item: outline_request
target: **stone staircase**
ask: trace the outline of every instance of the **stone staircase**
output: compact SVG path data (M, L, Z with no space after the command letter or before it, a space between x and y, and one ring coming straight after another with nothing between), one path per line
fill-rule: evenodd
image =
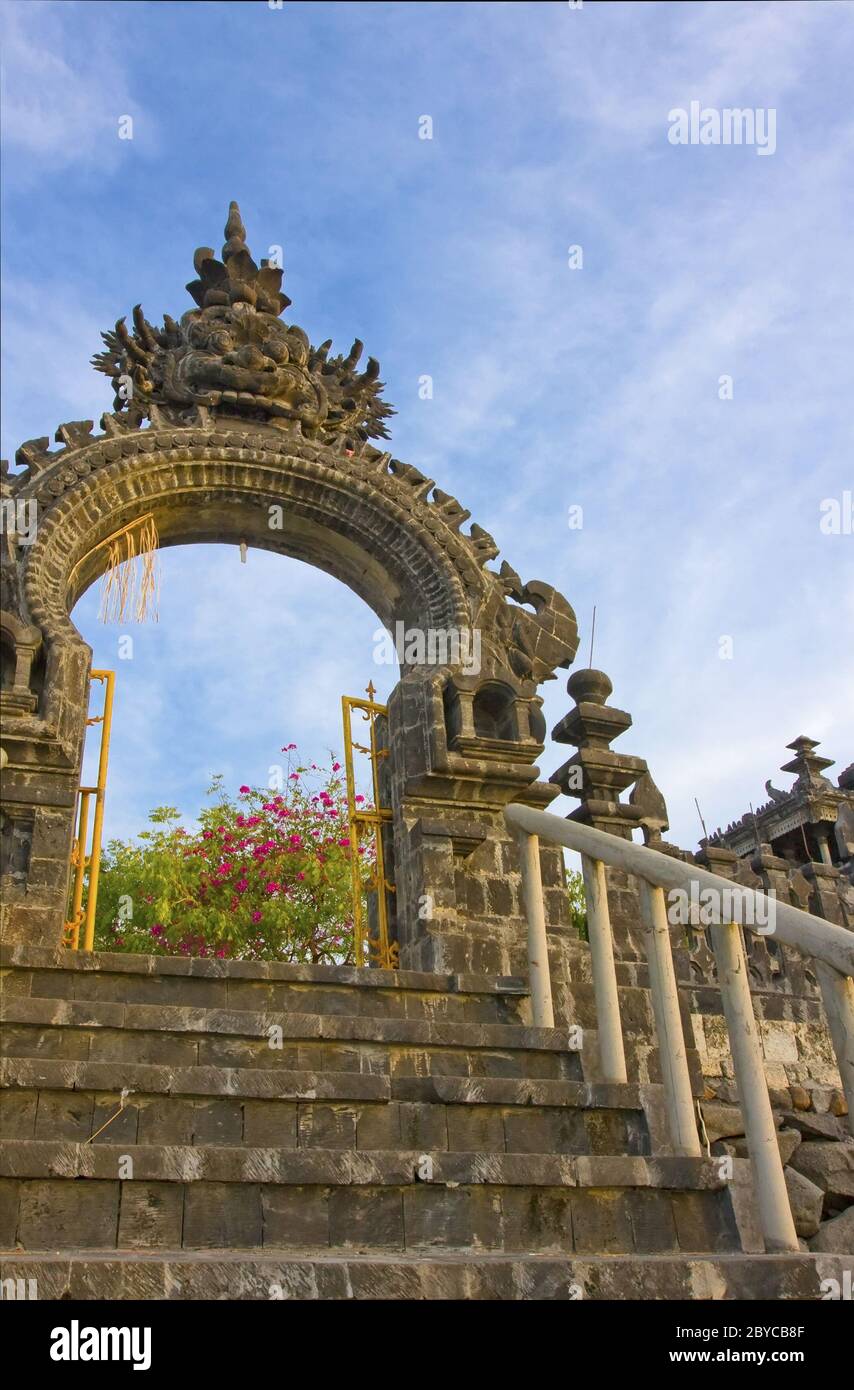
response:
M657 1085L597 1083L586 1048L577 1052L570 1031L527 1027L527 996L521 980L68 952L18 945L4 948L0 1242L3 1278L37 1278L40 1298L816 1298L823 1267L817 1257L744 1255L730 1190L711 1161L667 1156Z

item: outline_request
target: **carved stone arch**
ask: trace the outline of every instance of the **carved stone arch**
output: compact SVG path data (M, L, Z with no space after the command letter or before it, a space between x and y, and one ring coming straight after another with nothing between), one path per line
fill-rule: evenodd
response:
M235 429L144 431L105 451L96 441L68 462L82 473L67 491L49 505L22 568L27 612L49 641L77 636L68 611L106 566L105 541L116 529L150 513L157 524L160 546L216 541L248 544L302 559L343 581L364 599L388 627L400 620L407 625L440 628L469 624L478 597L495 579L482 573L461 538L406 484L360 460L346 460L346 471L335 454L273 432L248 434ZM42 478L38 497L48 498L53 477Z
M329 342L315 350L301 328L282 322L281 270L251 261L236 205L231 205L221 263L207 247L196 252L198 279L188 287L198 307L155 330L135 308L132 334L120 320L93 363L112 378L117 396L97 435L90 420L60 424L53 451L44 437L23 443L15 456L21 472L2 475L3 506L37 508L35 535L26 545L13 538L3 557L3 586L15 619L44 644L44 695L3 737L10 759L3 797L34 822L29 875L17 877L6 915L11 935L54 944L60 941L76 788L79 783L91 653L69 616L75 602L106 568L109 538L141 518L152 518L161 546L198 542L242 542L302 559L342 580L370 606L396 642L402 677L389 702L387 780L391 794L400 963L421 969L508 971L522 960L519 901L487 883L505 884L515 853L504 826L503 807L513 798L546 805L557 791L537 780L543 727L537 685L575 657L577 631L572 607L550 585L524 582L506 563L494 572L495 542L457 501L420 472L369 442L388 435L377 362L359 374L360 342L345 356L329 357ZM484 687L500 692L511 717L496 737L472 719L474 693ZM446 723L445 691L456 690L469 713L456 731ZM467 877L480 876L481 894L465 896L459 870L464 858Z

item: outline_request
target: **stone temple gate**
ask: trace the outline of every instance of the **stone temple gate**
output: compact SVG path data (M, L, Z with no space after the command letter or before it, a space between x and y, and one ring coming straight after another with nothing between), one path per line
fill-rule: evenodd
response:
M571 605L545 582L521 579L456 499L383 448L389 414L374 358L360 371L361 343L339 356L286 320L281 268L251 259L238 207L231 204L221 256L198 249L190 310L154 328L138 306L108 334L93 364L112 380L116 399L100 425L74 420L22 445L2 476L2 889L3 1135L0 1162L0 1289L38 1285L40 1298L269 1298L273 1284L295 1298L843 1298L854 1276L854 937L854 798L849 767L832 787L811 738L796 739L798 783L750 820L757 842L708 837L696 855L667 842L668 811L643 759L610 747L632 725L603 671L573 670L566 687L575 703L551 734L573 751L547 782L539 778L546 733L538 687L573 662L579 638ZM402 644L401 677L381 721L385 857L393 876L399 970L66 950L62 944L92 655L68 616L80 594L117 564L117 538L135 533L138 548L220 541L275 550L326 570L358 593ZM663 888L702 882L727 900L776 901L783 934L747 932L732 913L712 924L668 917ZM583 854L589 940L570 921L561 844ZM819 860L792 830L796 802L821 830ZM566 821L542 813L561 790L579 802Z
M545 732L537 686L573 660L578 642L574 611L560 594L542 581L523 582L507 563L492 569L498 546L459 503L420 472L370 441L388 436L377 360L358 370L363 345L357 340L347 356L331 354L329 341L315 349L302 329L281 319L291 301L281 292L282 270L251 258L237 204L231 204L220 260L209 247L195 251L196 279L188 287L196 307L155 329L138 306L108 334L93 364L112 379L116 400L97 433L91 421L64 422L56 431L57 450L44 438L29 440L17 452L18 472L3 476L2 636L8 719L4 740L6 936L51 945L60 943L87 703L90 652L68 616L76 600L106 569L110 538L142 517L153 520L161 546L195 542L242 542L296 557L333 574L363 598L389 630L478 639L480 664L402 664L402 677L389 703L388 793L393 810L393 856L401 966L420 969L507 972L518 962L519 910L506 885L514 849L501 813L511 799L544 808L558 791L537 779ZM560 883L556 851L554 861L550 882Z

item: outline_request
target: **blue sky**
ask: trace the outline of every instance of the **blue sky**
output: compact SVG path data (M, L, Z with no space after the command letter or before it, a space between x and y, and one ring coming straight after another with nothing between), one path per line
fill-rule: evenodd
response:
M67 419L98 418L111 404L110 384L87 365L103 330L140 300L149 319L184 312L195 247L220 244L229 199L239 200L255 257L283 244L289 320L345 349L357 335L380 360L394 417L391 448L461 499L524 579L543 578L563 591L579 613L585 665L592 607L598 606L595 660L614 680L614 702L635 717L619 748L646 757L670 808L672 840L696 843L695 794L711 828L759 802L796 734L812 734L841 769L854 745L854 537L820 531L820 503L854 488L851 408L854 188L850 73L854 67L854 7L844 4L418 4L4 4L4 455ZM372 663L374 615L339 583L294 561L252 551L244 567L232 547L190 547L163 552L161 623L136 630L99 627L95 589L74 610L78 628L119 681L106 832L131 835L158 801L194 811L214 769L233 783L263 781L282 744L295 741L313 758L340 744L339 694L361 692L370 677L385 695L395 674ZM690 104L776 110L776 149L670 144L667 113ZM544 688L549 727L570 707L562 679ZM135 636L133 661L117 660L118 636ZM564 759L551 744L540 762L546 775ZM133 116L134 139L117 139L121 116ZM418 398L421 375L434 377L433 399ZM422 115L433 117L433 140L417 138ZM583 269L568 267L569 246L583 247ZM733 377L733 399L719 400L720 376ZM583 529L569 529L570 506L583 506ZM721 637L732 637L732 659L721 659Z

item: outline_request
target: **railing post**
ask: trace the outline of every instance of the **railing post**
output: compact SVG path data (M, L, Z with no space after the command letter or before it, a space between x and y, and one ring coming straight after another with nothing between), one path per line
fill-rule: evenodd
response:
M603 1081L622 1083L628 1081L623 1039L604 862L582 855L581 860L587 910L588 932L596 1007L600 1062Z
M799 1246L785 1180L776 1129L765 1076L763 1053L754 1015L740 926L730 923L710 927L737 1086L740 1099L764 1242L768 1253L797 1251Z
M527 946L533 1021L534 1027L554 1027L554 1020L539 851L539 841L536 835L520 831L518 837L521 861L522 889L527 925Z
M689 1072L663 889L640 878L639 883L641 907L650 975L650 982L668 1119L672 1144L677 1154L699 1158L702 1153L694 1112L694 1105Z
M71 915L69 924L71 928L71 949L77 950L79 946L80 929L83 918L82 903L86 864L86 852L88 825L89 800L92 793L89 789L81 788L79 792L79 805L78 832L76 842L76 857Z
M824 962L812 960L820 986L826 1014L848 1107L848 1126L854 1136L854 978L842 975Z
M88 723L100 722L102 726L94 813L87 899L83 928L83 950L93 951L94 942L101 856L101 848L113 706L115 673L111 671L100 671L92 670L92 679L105 681L105 689L103 713L100 718L87 720Z

